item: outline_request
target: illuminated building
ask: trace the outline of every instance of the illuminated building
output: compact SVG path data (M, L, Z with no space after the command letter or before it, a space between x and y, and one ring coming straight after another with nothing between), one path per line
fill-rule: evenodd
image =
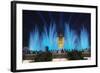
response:
M62 34L61 33L58 37L58 47L61 49L63 49L64 45L64 38Z

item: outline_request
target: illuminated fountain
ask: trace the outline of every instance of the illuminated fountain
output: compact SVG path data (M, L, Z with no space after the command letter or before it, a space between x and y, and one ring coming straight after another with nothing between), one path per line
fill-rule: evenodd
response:
M89 49L90 48L89 43L89 38L87 30L83 27L80 34L80 47L78 48L82 48L79 50Z
M79 35L76 34L76 31L71 29L69 25L70 24L65 24L64 35L62 36L60 36L61 34L58 36L57 32L56 28L57 30L55 23L51 23L49 27L49 28L48 30L46 26L44 26L44 31L43 31L41 36L40 36L38 28L36 26L35 28L31 33L30 31L29 45L29 49L33 51L45 51L45 47L48 47L49 49L49 51L56 51L62 49L69 51L75 50L79 50L80 51L85 49L89 49L90 48L89 43L89 38L87 30L83 27L81 30Z
M46 27L44 27L44 32L42 32L42 36L39 35L39 32L37 28L36 27L34 31L30 33L29 44L29 46L30 50L37 51L45 51L45 47L49 47L49 50L52 51L58 50L57 36L56 28L54 23L52 23L49 28L49 33Z
M50 51L53 51L58 49L57 40L57 36L56 27L54 23L51 23L50 27L49 28L49 32L47 32L47 28L45 27L44 26L44 31L42 35L42 43L41 41L42 45L42 48L46 48L44 47L48 46Z
M65 40L64 45L64 49L70 51L74 50L76 48L76 44L78 43L74 42L77 40L77 34L76 36L75 31L71 30L68 23L67 25L66 23L65 28L64 34Z
M36 26L34 31L33 29L32 33L31 31L30 33L29 44L29 49L35 51L39 51L41 47L40 48L39 40L40 42L39 38L40 40L39 36L39 32ZM38 47L37 45L38 43Z

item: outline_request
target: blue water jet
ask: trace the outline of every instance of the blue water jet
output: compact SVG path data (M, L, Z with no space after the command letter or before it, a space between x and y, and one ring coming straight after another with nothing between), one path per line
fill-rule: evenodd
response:
M57 40L57 35L56 28L54 23L51 23L49 28L49 32L46 27L44 27L44 31L42 35L42 45L44 49L47 45L49 48L49 50L54 50L58 49Z
M30 50L39 51L40 47L41 49L39 42L39 33L37 27L34 28L36 29L32 31L34 32L30 32L29 44L29 48ZM38 44L38 45L37 46L37 44Z
M58 43L57 37L58 39L58 37L55 23L52 22L49 27L48 30L46 26L43 27L44 30L41 34L40 36L39 31L37 27L35 27L35 28L31 33L30 31L29 44L29 49L33 51L45 51L45 47L48 47L49 49L49 51L54 51L59 50ZM89 41L89 36L87 31L84 26L80 31L80 34L78 35L77 36L76 31L71 29L69 25L70 24L66 24L65 22L64 34L63 38L64 36L64 45L63 49L67 50L68 51L77 50L81 51L82 50L89 49L90 48Z
M65 24L64 39L65 37L64 45L64 49L67 50L71 51L75 49L76 47L77 42L76 44L75 42L77 37L75 33L75 31L70 29L69 24Z
M83 27L81 30L80 37L80 47L82 50L87 49L89 49L89 38L87 30Z

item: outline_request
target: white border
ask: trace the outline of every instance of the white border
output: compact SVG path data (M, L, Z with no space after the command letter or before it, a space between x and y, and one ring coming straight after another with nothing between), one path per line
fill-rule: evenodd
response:
M17 55L16 56L17 59L16 60L17 64L16 62L17 66L17 70L28 69L32 69L45 68L60 67L64 67L79 66L84 66L91 65L95 65L96 61L95 63L96 59L95 61L96 54L96 50L95 46L96 46L95 42L95 38L96 38L94 34L95 34L96 30L95 32L96 24L95 24L96 22L95 17L96 13L95 15L96 11L95 13L96 10L94 8L90 8L74 7L56 6L52 6L48 5L50 6L45 5L47 6L43 5L36 5L32 4L34 5L29 4L31 5L25 4L17 4L16 13L17 17L16 15L17 19L16 24L17 28L16 26L17 30L16 28L17 34L17 42L15 43L17 43L16 47L17 45L16 51ZM67 12L78 12L87 13L91 13L91 33L92 31L91 36L91 59L89 60L84 60L74 61L58 62L48 62L50 63L46 62L32 63L22 63L22 10L35 10L48 11L52 11Z

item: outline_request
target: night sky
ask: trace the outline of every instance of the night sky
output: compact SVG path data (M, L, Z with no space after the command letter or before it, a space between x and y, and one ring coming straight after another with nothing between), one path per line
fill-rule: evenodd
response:
M91 25L91 19L90 21L91 17L91 14L87 13L80 13L64 12L59 12L43 11L39 11L23 10L23 47L28 47L29 38L30 32L32 32L36 25L39 30L40 35L43 30L43 28L45 25L48 29L50 25L50 23L55 23L57 30L56 30L59 34L59 32L63 33L64 29L65 22L66 23L68 23L71 29L75 30L79 36L81 28L84 26L87 30L89 34L89 40L91 36L91 27L90 29Z

